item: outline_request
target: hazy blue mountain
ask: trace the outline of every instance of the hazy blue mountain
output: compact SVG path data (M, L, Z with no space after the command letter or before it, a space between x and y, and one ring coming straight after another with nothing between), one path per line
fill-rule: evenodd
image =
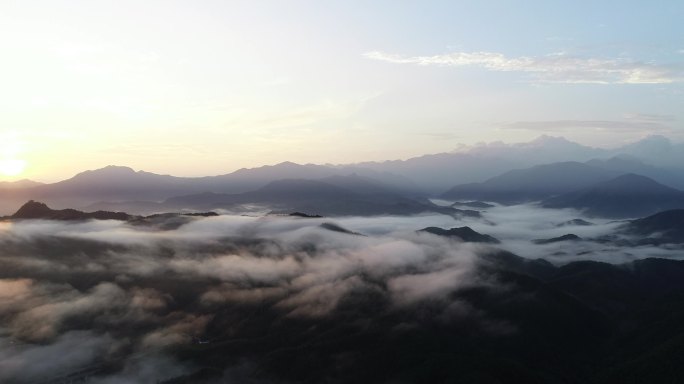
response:
M445 199L457 200L470 199L498 202L508 204L540 200L552 196L569 192L583 187L592 185L598 182L608 180L618 175L618 172L603 169L577 162L564 162L535 166L530 168L510 171L480 183L457 185L440 196Z
M47 185L43 188L53 194L73 193L97 196L102 200L162 200L175 195L209 191L213 192L236 193L244 192L256 189L274 180L285 178L317 178L329 176L337 172L333 169L325 166L301 165L287 162L279 164L251 169L242 169L226 175L199 177L178 177L141 171L136 172L127 167L109 166L101 169L80 173L72 178L55 184Z
M314 165L301 165L289 162L251 169L242 169L227 175L200 177L178 177L134 170L128 167L113 166L82 172L69 179L50 184L23 183L17 187L0 189L0 210L8 212L22 202L31 199L45 201L57 207L84 207L101 209L107 207L136 211L136 206L147 211L152 202L160 202L170 197L208 192L235 194L256 190L273 181L287 178L310 179L331 178L330 182L335 182L334 177L344 177L348 171L342 168ZM354 170L358 177L370 182L372 174L384 180L389 180L389 185L377 178L372 182L398 194L415 195L417 188L404 178L386 173L360 169L356 166ZM123 202L127 204L117 204Z
M303 165L290 162L284 162L274 165L268 165L255 168L244 168L229 174L214 177L227 185L223 187L222 192L231 193L247 192L262 187L272 181L284 179L321 179L336 176L343 176L354 174L370 179L374 179L386 186L406 192L413 192L419 188L409 179L386 172L380 172L360 167L340 167L310 164ZM218 191L214 187L206 190ZM210 185L215 181L207 181Z
M542 206L550 208L573 208L582 210L589 215L614 218L624 218L646 216L665 210L677 208L684 208L684 192L658 183L648 177L631 174L626 174L613 179L545 200Z
M470 154L490 157L511 158L519 157L535 163L535 164L544 163L568 161L582 161L581 159L589 160L594 157L600 157L605 155L609 152L604 149L591 147L570 141L563 137L557 137L546 135L542 135L528 142L511 144L493 143L478 145L471 147L469 151Z
M364 195L376 195L397 194L395 190L380 182L371 178L358 175L358 173L344 176L340 175L331 176L319 179L317 180L327 184L353 191L356 193Z
M358 176L341 177L337 176L325 182L320 180L288 179L274 181L254 191L238 194L203 193L176 197L168 199L161 205L167 208L204 210L221 208L236 210L242 210L244 206L260 206L276 212L291 212L296 211L328 216L345 215L413 214L430 211L458 214L459 210L446 207L439 207L427 201L419 201L405 197L381 186L377 183Z
M632 173L648 177L662 184L675 188L680 189L684 188L684 168L658 167L648 164L633 156L629 155L620 155L606 159L592 159L585 164L608 170L624 173Z
M567 182L577 182L576 188L580 188L600 174L599 169L609 176L615 176L621 173L634 173L648 176L661 183L684 189L684 145L672 143L664 137L654 136L620 148L610 150L587 147L558 137L542 136L530 142L515 144L491 143L462 148L455 152L426 155L404 160L337 165L296 164L289 162L248 169L241 169L225 175L198 177L180 177L133 170L127 167L112 166L80 173L69 179L45 185L28 181L0 184L0 210L6 213L28 199L45 201L56 207L84 207L99 202L147 201L160 202L170 197L208 192L216 193L237 194L256 190L275 180L286 179L322 179L353 174L376 181L402 195L410 197L421 197L427 194L438 194L456 185L460 186L453 194L465 198L486 199L473 192L489 193L489 200L514 202L547 197L551 194L568 192L563 186L564 178L551 172L543 176L548 182L547 186L540 185L541 181L525 179L524 169L542 164L576 162L589 162L585 165L595 168L592 173L574 174L572 170L558 170L570 172ZM502 175L514 169L519 169L506 177Z
M658 244L665 243L684 243L684 209L675 209L661 212L655 214L644 218L634 220L625 225L622 230L627 233L643 237L642 243Z
M80 207L102 200L122 201L127 200L156 200L196 190L195 179L161 175L141 171L137 172L130 168L117 166L109 166L101 169L82 172L69 179L50 184L46 184L24 188L2 193L3 201L3 210L7 211L9 206L15 206L29 199L44 201L51 205L59 208Z
M620 155L604 159L593 159L586 162L586 164L599 168L616 171L624 173L631 173L640 174L646 176L649 174L657 172L658 168L645 163L641 160L633 156L627 155Z
M684 188L684 144L674 144L667 138L660 136L650 136L631 144L613 149L594 148L575 143L564 138L543 135L529 142L512 144L492 143L460 148L456 152L425 155L404 160L358 163L359 166L403 176L413 180L428 192L440 193L453 185L480 182L514 169L528 168L536 165L570 161L585 162L595 159L631 158L634 162L628 167L623 164L617 164L620 160L608 161L603 168L622 173L634 173L646 175L668 185ZM635 162L644 162L653 166L640 165ZM589 165L599 166L600 164L593 163Z
M616 154L625 154L633 156L656 166L663 167L682 168L684 163L684 143L674 143L669 139L660 135L652 135L634 143L629 144L612 151Z
M479 182L514 169L530 167L536 165L556 162L575 161L587 161L593 158L609 155L606 150L588 147L558 137L542 136L530 142L514 144L492 143L463 148L451 153L442 153L426 155L403 160L399 160L380 162L366 162L357 164L363 167L381 171L385 171L412 179L426 191L435 194L440 193L456 184Z

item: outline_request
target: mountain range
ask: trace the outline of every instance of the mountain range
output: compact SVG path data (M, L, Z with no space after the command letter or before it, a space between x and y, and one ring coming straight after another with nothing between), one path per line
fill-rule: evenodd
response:
M437 194L442 193L457 184L480 182L511 170L531 167L536 165L570 161L585 162L595 159L608 159L616 157L631 158L665 170L674 170L676 174L682 175L681 170L684 163L684 143L673 143L665 137L656 135L647 137L637 142L611 149L594 148L569 141L561 137L554 137L543 135L529 142L513 144L493 143L460 148L454 152L426 155L405 160L359 163L358 166L378 171L382 171L406 177L417 183L426 193ZM677 187L684 187L684 179L679 178ZM636 172L633 168L628 172Z
M650 137L633 144L610 150L587 147L561 138L543 136L528 143L508 145L499 143L462 148L455 152L427 155L404 160L337 165L302 165L289 162L249 169L242 169L226 175L199 177L179 177L134 170L128 167L112 166L80 173L69 179L54 183L42 184L28 180L0 183L0 213L7 214L28 199L44 201L57 208L69 207L107 209L120 206L131 212L149 212L154 205L173 204L203 196L227 206L246 203L248 197L258 199L248 203L283 203L288 197L266 198L261 188L279 180L314 180L335 186L334 177L358 177L381 186L398 204L397 196L426 205L424 198L440 195L449 199L466 199L512 203L543 200L582 189L626 173L642 175L673 188L684 188L684 150L681 144L674 144L664 137ZM368 201L369 195L361 190L368 184L355 186L348 183L343 187L354 193L367 196L363 199ZM406 208L405 212L414 212L415 208ZM359 207L349 211L364 211ZM330 212L342 210L330 208Z
M542 206L548 208L573 208L584 211L586 215L613 218L622 218L639 217L653 214L661 211L684 207L684 192L661 184L647 177L633 174L625 174L610 180L602 182L542 201Z
M541 200L547 197L569 192L579 188L590 186L598 182L608 180L620 174L619 172L608 170L577 162L562 162L550 164L540 165L525 169L513 170L479 183L464 184L453 187L440 196L444 198L454 200L475 199L510 204Z
M665 244L684 244L684 209L674 209L660 212L650 216L634 220L625 225L622 230L629 235L635 235L641 237L640 244L652 244L656 245Z
M0 184L0 210L6 214L22 202L31 199L45 201L56 207L86 207L97 202L128 202L127 208L135 208L135 202L143 202L145 206L149 202L160 202L171 197L202 193L219 193L238 194L259 189L271 182L283 179L316 179L337 176L350 175L347 171L329 166L303 165L287 162L276 165L260 167L248 170L244 169L225 175L201 177L179 177L134 170L128 167L110 166L101 169L82 172L69 179L51 184L44 184L23 182L21 186L16 183L8 184L4 187ZM400 194L411 195L416 189L411 182L400 177L374 171L354 169L358 175L366 174L372 175L373 179Z
M162 202L138 202L133 206L137 211L146 213L173 210L203 210L223 209L237 213L258 210L277 213L304 212L308 214L329 216L352 215L404 215L428 212L436 212L460 216L461 215L478 216L477 211L438 206L426 199L416 199L403 196L373 180L356 175L335 176L318 180L300 179L284 179L273 181L264 186L253 191L236 194L217 193L209 192L179 196L167 199ZM88 209L127 210L128 203L101 203L92 205Z

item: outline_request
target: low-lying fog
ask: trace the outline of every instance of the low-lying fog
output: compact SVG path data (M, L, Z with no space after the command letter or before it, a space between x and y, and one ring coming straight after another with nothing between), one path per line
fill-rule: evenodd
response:
M407 217L367 217L315 218L223 216L196 219L171 231L113 221L64 222L32 220L0 223L0 382L15 383L49 382L85 369L97 373L89 383L155 382L193 371L192 363L177 363L167 349L211 339L216 328L225 324L216 317L217 310L227 305L261 305L286 318L319 318L328 316L343 302L359 292L371 292L395 308L406 308L422 300L439 298L464 286L494 284L471 273L479 252L487 251L490 245L466 244L415 231L430 226L448 228L466 225L503 241L497 246L528 258L542 257L558 264L586 258L618 263L635 258L653 256L677 257L678 251L650 247L628 248L583 241L536 245L530 241L573 233L585 239L611 234L620 223L591 219L592 226L557 226L582 216L570 210L550 210L526 205L486 209L483 219L460 219L436 214ZM476 319L485 332L503 332L508 328L465 304L450 303L434 315ZM329 221L364 236L335 232L319 226ZM114 371L98 371L104 362L121 367ZM233 373L228 368L224 374L228 380Z
M482 210L483 219L466 218L454 222L454 226L466 225L481 233L490 234L501 241L500 247L527 258L543 258L558 265L580 260L594 260L617 264L647 257L658 257L679 259L683 257L680 247L628 246L621 246L613 242L609 243L594 241L604 236L613 235L627 221L620 221L583 216L581 212L573 209L550 209L542 208L535 204L526 204L507 206L491 204L495 206ZM534 244L532 240L556 238L568 234L574 234L583 239L579 241L565 241L546 244ZM592 225L578 225L571 222L578 218ZM453 203L440 200L433 201L441 206ZM619 238L629 239L620 234Z

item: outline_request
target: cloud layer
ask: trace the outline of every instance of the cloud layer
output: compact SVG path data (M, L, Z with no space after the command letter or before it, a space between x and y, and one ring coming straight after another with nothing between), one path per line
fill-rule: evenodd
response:
M404 332L429 332L449 326L454 336L465 329L468 335L515 335L520 325L487 307L513 294L517 300L540 300L531 295L515 296L514 285L482 270L482 256L499 252L496 248L415 232L426 226L454 227L467 224L502 240L501 247L530 258L544 257L557 264L593 258L617 263L658 254L676 258L677 251L645 247L625 249L589 241L543 245L532 244L530 240L573 232L586 239L611 233L618 223L596 222L594 226L557 226L579 215L571 210L543 210L533 206L491 207L483 220L460 221L445 215L402 217L338 218L335 223L365 236L333 232L320 226L328 219L225 216L195 219L177 229L165 230L110 221L71 223L40 221L5 222L0 229L0 350L0 381L10 383L50 382L58 379L91 377L94 383L156 382L185 376L189 382L211 362L212 378L241 380L268 379L267 372L286 372L273 365L308 346L354 339L354 331L366 336L352 343L353 359L360 358L368 334L382 333L383 340L393 340Z
M563 83L627 84L663 84L681 82L684 78L681 64L673 65L667 65L637 62L624 59L583 58L570 56L565 54L556 54L538 57L508 57L502 53L492 52L456 52L445 54L429 56L406 56L386 53L379 51L372 51L363 55L370 59L401 64L412 64L426 66L465 67L479 67L487 70L499 72L518 72L531 74L534 80L540 82Z
M161 231L113 222L64 223L41 221L27 221L3 225L0 237L2 246L0 280L0 363L0 378L2 382L21 383L48 381L85 371L103 383L135 382L145 378L151 382L193 372L194 363L179 363L170 351L194 346L201 342L226 342L232 333L245 338L244 324L221 311L229 306L239 313L261 308L288 321L326 318L357 292L375 292L385 298L390 306L401 308L418 300L437 299L477 279L469 275L474 261L475 248L411 232L398 236L365 237L334 232L319 227L323 220L232 217L199 219L174 231ZM462 316L476 316L463 308Z

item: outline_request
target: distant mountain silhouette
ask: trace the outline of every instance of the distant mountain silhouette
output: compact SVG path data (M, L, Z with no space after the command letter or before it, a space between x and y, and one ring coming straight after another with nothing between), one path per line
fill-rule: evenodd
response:
M82 172L69 179L55 183L40 185L26 183L15 188L0 188L0 208L8 210L28 199L45 201L56 207L80 207L100 209L119 208L136 213L139 206L148 214L151 203L165 200L171 197L208 192L217 193L238 194L256 190L274 181L286 178L314 179L329 178L333 184L336 177L347 176L347 170L330 166L306 165L285 162L275 165L249 169L242 169L227 175L200 177L178 177L134 170L128 167L110 166L99 169ZM414 195L418 188L408 180L396 175L353 167L356 177L374 181L375 184L398 194ZM126 201L128 204L115 204ZM370 175L378 177L372 179Z
M89 219L106 220L118 220L122 221L129 220L132 216L122 212L113 212L99 211L88 213L72 209L57 210L53 210L43 203L31 200L25 204L15 213L10 217L13 219L33 219L56 220L85 220Z
M457 185L446 192L440 197L447 199L455 200L460 199L472 199L497 202L510 204L540 200L555 195L569 192L585 186L589 186L601 181L609 180L620 173L606 170L577 162L563 162L536 166L530 168L510 171L480 183Z
M21 179L23 180L11 181L0 181L0 190L5 189L21 189L30 188L42 185L45 183L42 183L27 179Z
M260 205L276 212L288 212L297 211L317 215L331 216L348 215L415 214L423 212L438 212L452 214L468 214L468 212L446 207L439 207L427 201L420 201L404 197L389 190L374 182L358 176L337 176L325 182L318 180L288 179L274 181L257 190L240 194L227 194L205 193L176 197L166 200L162 205L167 208L204 210L221 208L238 210L245 205Z
M613 151L618 153L630 155L654 165L664 167L670 167L681 168L684 163L684 144L680 143L676 144L671 142L671 140L661 135L652 135L634 143L628 144Z
M468 226L446 229L435 227L429 227L419 230L419 232L424 232L445 237L455 237L465 242L471 242L486 243L497 244L501 242L492 236L478 233Z
M368 179L372 179L388 188L405 193L413 193L420 188L409 179L386 172L381 172L354 166L335 166L308 164L303 165L287 161L274 165L268 165L255 168L243 168L232 173L216 177L229 181L230 187L221 190L213 189L205 189L209 191L228 193L238 193L251 191L260 188L273 181L284 179L311 179L315 180L329 178L333 178L337 176L346 176L352 174Z
M540 164L569 161L586 161L593 158L605 156L609 153L605 150L584 146L559 137L541 136L531 142L511 144L493 143L461 148L457 151L449 153L441 153L425 155L404 160L396 160L380 162L369 162L357 163L362 167L403 176L413 180L427 192L434 194L438 194L459 183L480 182L513 169L520 169Z
M627 155L620 155L605 159L593 159L585 162L585 164L608 170L616 171L622 173L631 173L640 174L646 176L655 172L658 168L647 164L635 157Z
M347 175L335 175L319 179L317 180L331 185L349 190L359 194L370 196L375 195L398 194L396 190L387 185L382 183L375 179L354 173Z
M540 189L543 183L525 185L525 169L542 164L577 162L587 162L586 166L593 167L596 177L600 169L611 177L624 173L640 174L675 188L684 188L684 144L674 144L662 136L648 137L638 142L613 150L599 149L581 145L559 137L542 136L530 142L513 144L493 143L460 148L454 152L425 155L403 160L334 165L299 164L288 162L241 170L222 175L201 177L180 177L133 170L127 167L112 166L80 173L69 179L55 183L40 185L30 182L0 183L0 211L7 213L28 199L43 201L56 208L77 207L101 208L115 207L107 204L122 202L160 202L172 197L208 192L222 194L239 194L257 190L273 181L284 179L302 179L317 180L353 174L374 180L398 194L412 198L435 196L457 185L452 195L510 203L540 199L567 192L561 172L568 171L568 183L577 182L576 188L587 186L584 182L591 182L591 174L575 174L570 170L559 169L559 173L539 176L549 181L547 189ZM508 176L502 175L514 169L520 170ZM136 203L124 208L135 208ZM103 204L90 207L97 202Z
M658 167L645 163L638 158L630 155L620 155L606 159L593 159L585 163L595 167L626 174L631 173L648 177L662 184L675 188L680 189L684 188L684 169L668 167Z
M261 187L271 181L293 175L305 178L316 178L328 176L335 171L325 171L328 167L320 166L305 166L292 163L283 163L272 166L262 167L249 170L244 169L225 175L194 178L169 176L140 171L136 172L127 167L110 166L98 170L83 172L68 180L51 185L48 191L52 194L69 192L84 195L88 197L96 197L100 200L112 200L116 201L129 200L163 200L169 197L196 192L237 193L249 191Z
M83 207L98 201L107 200L119 201L130 200L156 200L183 193L196 190L195 179L161 175L145 172L137 172L127 167L109 166L101 169L82 172L69 179L55 183L30 187L15 191L11 194L5 193L4 197L11 201L13 205L18 204L17 200L22 201L29 199L44 201L53 206L62 208L71 207Z
M577 241L582 239L578 236L574 234L567 234L562 236L546 239L538 239L532 240L533 243L542 245L544 244L548 244L567 241Z
M684 192L662 185L647 177L631 174L627 174L601 183L546 200L541 204L545 207L552 208L573 208L585 211L588 215L612 218L624 218L646 216L660 211L677 208L684 208Z
M623 228L624 232L641 237L640 242L652 244L675 243L681 244L684 243L684 209L677 209L660 212L650 216L632 221Z
M403 176L413 180L427 191L437 195L455 185L480 182L514 169L523 169L537 165L571 161L584 162L594 159L606 159L616 157L627 157L660 167L657 172L663 171L662 167L679 169L672 176L668 176L667 171L660 177L651 173L645 175L653 178L662 183L676 187L684 187L684 177L681 172L684 161L684 144L674 144L662 136L651 136L631 144L614 149L606 149L594 148L569 141L565 138L543 135L529 142L510 144L498 143L480 144L473 146L459 148L456 152L425 155L404 160L358 163L359 166ZM627 173L644 174L637 169L612 169L618 164L611 164L604 169Z

